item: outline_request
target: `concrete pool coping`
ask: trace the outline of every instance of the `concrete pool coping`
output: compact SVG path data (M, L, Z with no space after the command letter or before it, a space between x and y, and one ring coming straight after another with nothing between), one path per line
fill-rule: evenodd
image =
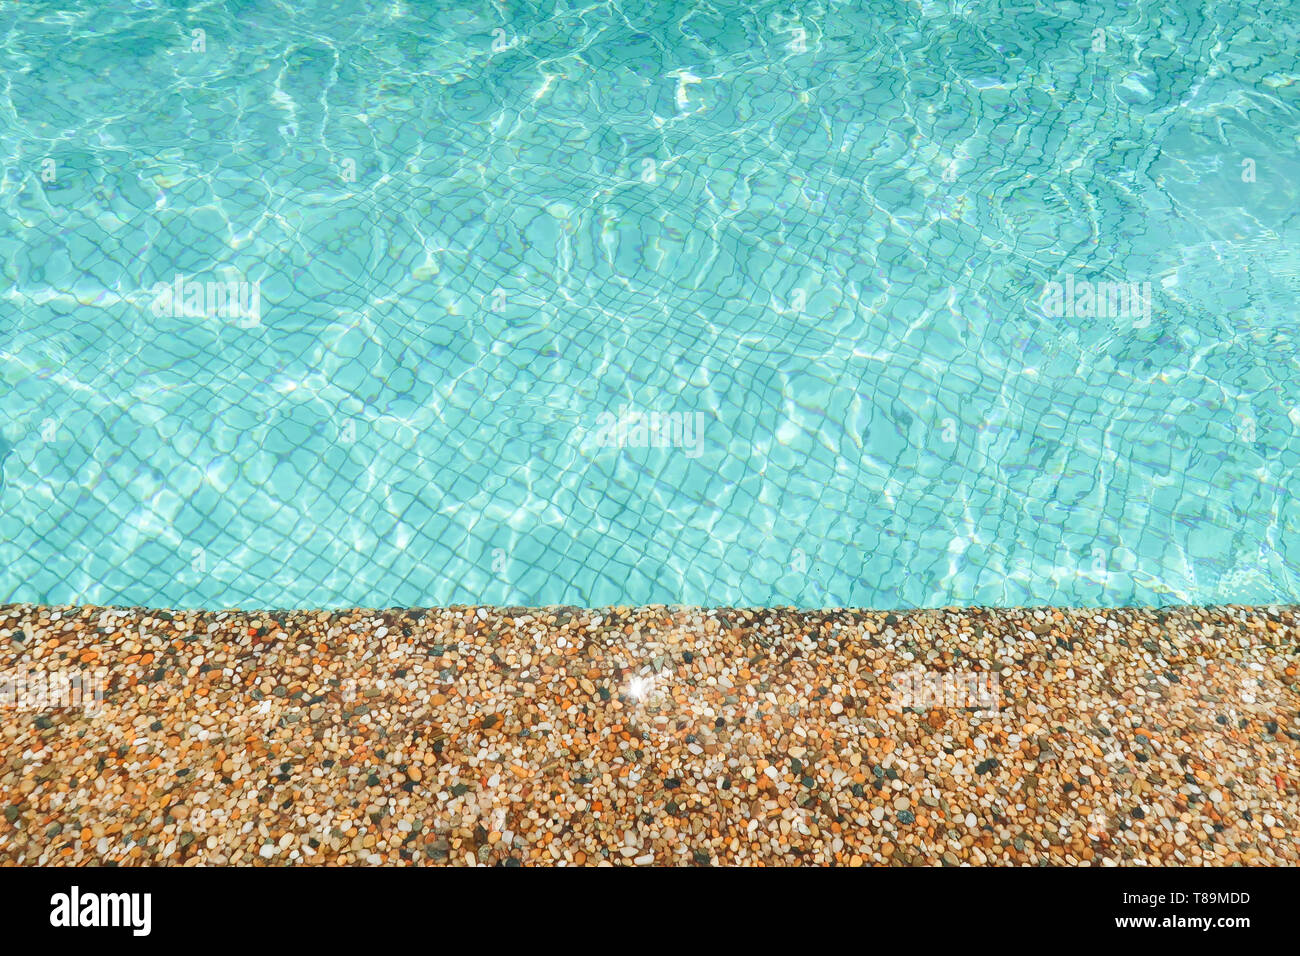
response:
M198 611L0 605L0 677L5 695L0 794L0 864L700 864L983 865L1295 864L1300 816L1300 610L1297 606L881 611L668 608L456 608L325 611Z

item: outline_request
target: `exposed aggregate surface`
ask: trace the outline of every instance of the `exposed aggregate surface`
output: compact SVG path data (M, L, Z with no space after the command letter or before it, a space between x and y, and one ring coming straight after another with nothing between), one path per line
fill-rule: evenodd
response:
M0 717L0 864L608 864L626 865L1295 864L1300 816L1300 611L1297 607L1126 609L953 609L908 612L631 608L458 608L373 611L200 612L0 604ZM39 700L30 689L71 674L102 683L102 703ZM992 689L992 701L952 695L973 686ZM903 696L908 686L946 689L926 699ZM901 673L924 674L926 683L899 682Z

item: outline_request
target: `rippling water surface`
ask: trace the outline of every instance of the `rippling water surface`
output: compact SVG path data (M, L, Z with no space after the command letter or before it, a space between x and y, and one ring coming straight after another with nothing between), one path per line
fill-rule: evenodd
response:
M1269 602L1300 599L1300 363L1296 343L1300 273L1300 34L1291 2L1018 2L198 3L0 3L0 600L200 606L685 603L903 606L955 604ZM1051 282L1149 289L1103 311L1053 299ZM214 308L208 286L245 282L244 311ZM162 294L179 276L207 295L187 312ZM634 428L636 414L667 413L701 431Z

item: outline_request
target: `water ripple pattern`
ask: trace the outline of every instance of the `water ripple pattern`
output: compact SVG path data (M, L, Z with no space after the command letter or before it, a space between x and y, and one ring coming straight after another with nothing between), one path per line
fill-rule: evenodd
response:
M73 0L0 5L0 601L224 607L428 606L452 603L875 606L1280 602L1300 599L1300 369L1296 344L1300 266L1300 33L1290 0L769 2L635 0L530 2Z

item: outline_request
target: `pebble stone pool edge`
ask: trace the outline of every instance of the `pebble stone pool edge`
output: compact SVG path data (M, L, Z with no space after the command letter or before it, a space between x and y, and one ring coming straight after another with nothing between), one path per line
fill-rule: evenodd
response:
M6 720L0 770L0 864L512 865L815 864L866 865L1051 864L1294 865L1300 855L1300 687L1297 683L1298 608L1225 606L1160 609L954 609L910 612L633 608L474 608L269 612L200 612L0 605L0 664L30 676L73 670L102 675L105 690L97 712L47 711ZM894 707L888 690L894 675L919 665L932 674L971 669L997 678L994 709Z

